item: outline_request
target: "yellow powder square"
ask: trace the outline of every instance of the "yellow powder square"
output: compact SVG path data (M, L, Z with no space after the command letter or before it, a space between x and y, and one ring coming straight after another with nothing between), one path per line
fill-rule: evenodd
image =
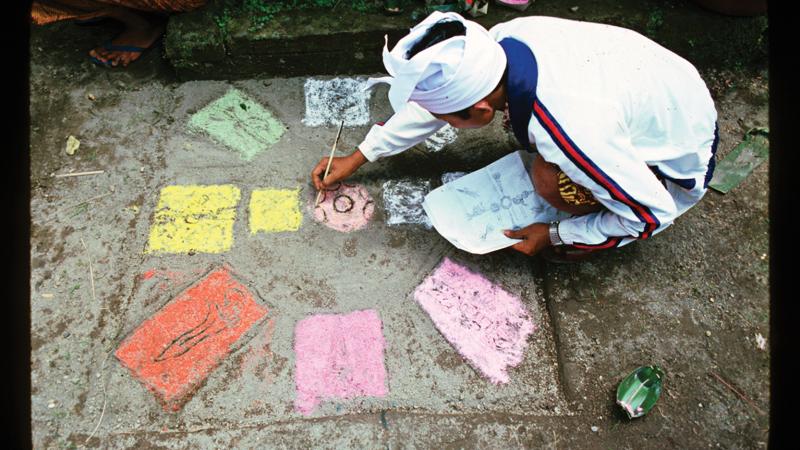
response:
M296 231L301 226L302 216L299 206L299 195L300 189L288 190L265 189L253 191L250 203L250 231L254 234L260 231L269 232Z
M241 195L240 190L232 185L210 185L204 186L186 185L184 186L168 186L162 189L150 233L148 252L188 253L193 252L218 253L229 250L233 242L233 228L237 206Z

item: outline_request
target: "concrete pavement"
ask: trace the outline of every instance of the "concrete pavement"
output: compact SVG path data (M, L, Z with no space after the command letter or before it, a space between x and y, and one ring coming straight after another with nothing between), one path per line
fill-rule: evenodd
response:
M742 185L724 197L713 192L665 233L578 265L560 266L506 251L478 257L457 251L435 232L417 224L388 225L383 183L394 180L428 181L435 188L444 172L475 170L514 149L498 118L488 129L459 131L455 140L436 152L423 145L394 158L366 166L351 182L363 186L374 202L374 212L363 229L339 232L315 221L308 173L329 150L337 125L306 126L306 77L179 82L154 51L126 71L93 67L84 55L110 28L79 29L67 23L32 30L31 93L31 214L32 423L35 448L365 448L762 448L766 444L768 419L711 376L712 372L728 380L763 410L769 409L768 353L757 348L756 334L768 337L767 164L762 165ZM527 339L522 362L509 369L509 384L493 385L458 354L412 297L414 290L445 258L467 268L520 300L536 328ZM307 415L297 409L297 325L306 318L373 310L379 317L383 371L367 372L383 382L386 394L321 398ZM278 140L252 155L189 125L193 116L234 89L270 113L284 128ZM720 158L732 149L747 129L768 124L765 72L704 72L720 112ZM643 364L660 364L666 371L664 394L650 415L630 422L613 403L615 387L628 372ZM118 351L139 333L147 335L135 347L141 361L184 358L192 368L184 378L132 371L130 360ZM384 89L379 89L368 101L368 121L345 127L339 148L352 149L373 123L390 115ZM377 370L340 346L348 340L328 333L319 342L345 355L338 370ZM293 210L295 204L300 220L276 223L268 216L273 209ZM75 155L67 155L63 148L70 134L82 141ZM246 124L253 110L246 105L228 119ZM103 169L103 174L58 178L50 175ZM265 192L274 203L251 203L255 192ZM267 231L252 227L260 209ZM267 135L253 135L254 142L268 142Z

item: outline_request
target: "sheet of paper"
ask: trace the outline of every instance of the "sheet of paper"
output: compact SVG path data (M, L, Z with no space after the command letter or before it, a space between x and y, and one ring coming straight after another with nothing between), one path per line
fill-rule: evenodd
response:
M545 223L568 217L568 214L557 211L536 193L527 171L518 152L514 152L483 168L441 186L428 194L423 203L423 208L437 231L455 246L470 253L483 254L510 246L519 241L503 236L503 230L522 228L537 221Z

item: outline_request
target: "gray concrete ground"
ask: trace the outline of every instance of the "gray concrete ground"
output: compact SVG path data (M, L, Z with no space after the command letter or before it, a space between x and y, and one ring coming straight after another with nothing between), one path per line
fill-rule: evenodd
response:
M300 188L303 202L315 196L307 176L314 164L327 153L337 128L304 126L303 78L178 82L156 50L126 70L110 70L92 66L85 54L115 30L109 25L82 29L68 23L31 29L31 215L32 425L35 448L678 448L763 448L767 440L769 399L769 354L757 348L756 335L768 336L768 162L757 169L743 184L725 196L712 192L665 233L576 265L555 265L507 251L478 257L457 251L434 231L414 226L387 227L380 192L383 181L405 178L436 180L445 171L478 169L514 147L497 120L487 129L463 132L440 153L431 154L423 147L367 167L353 180L366 186L376 201L376 217L366 229L345 235L315 223L304 208L302 225L295 233L251 234L247 227L249 193L264 187ZM169 411L112 355L123 339L206 272L225 263L269 311L268 318L247 331L178 411ZM531 336L522 363L510 371L511 383L499 387L488 382L461 359L411 297L412 291L445 255L473 269L522 299L539 329ZM383 321L388 396L324 402L308 417L295 412L293 332L297 321L315 313L342 313L375 308ZM161 189L169 185L230 184L241 188L231 249L222 253L147 253L146 248ZM279 143L248 162L204 137L186 131L189 116L231 88L237 88L271 110L287 127ZM767 126L767 73L703 72L713 91L720 116L720 157L728 153L751 126ZM650 415L631 421L613 404L616 386L627 373L644 364L659 364L666 372L663 395ZM371 121L383 120L390 112L383 89L371 97ZM369 127L346 127L339 148L353 148ZM103 169L103 174L58 179L50 174ZM752 401L752 406L710 375L720 375ZM63 149L70 134L82 142L71 157Z

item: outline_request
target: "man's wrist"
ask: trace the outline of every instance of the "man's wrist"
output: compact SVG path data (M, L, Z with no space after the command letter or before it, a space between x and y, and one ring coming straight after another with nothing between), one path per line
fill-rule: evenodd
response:
M550 223L549 230L549 236L551 245L555 246L564 245L564 243L559 234L558 230L559 222L555 221Z
M364 155L359 148L356 148L354 152L349 156L355 164L359 167L369 161Z

